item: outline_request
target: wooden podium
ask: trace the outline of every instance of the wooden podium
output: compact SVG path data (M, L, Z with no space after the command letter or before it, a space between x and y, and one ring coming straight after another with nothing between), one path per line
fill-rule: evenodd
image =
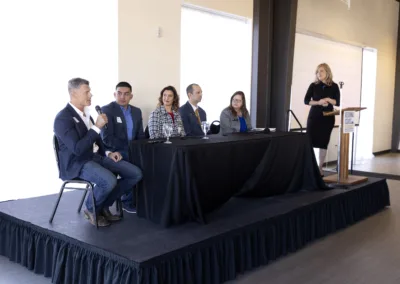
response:
M366 109L365 107L349 107L341 110L341 114L339 110L323 113L324 116L328 116L341 115L341 123L339 128L340 130L340 143L339 147L340 147L338 158L338 174L332 175L324 178L323 180L327 183L337 183L343 185L352 185L362 183L369 179L366 177L349 175L348 171L349 167L349 145L350 137L349 133L343 133L343 117L344 117L343 113L346 111L355 111L357 112Z

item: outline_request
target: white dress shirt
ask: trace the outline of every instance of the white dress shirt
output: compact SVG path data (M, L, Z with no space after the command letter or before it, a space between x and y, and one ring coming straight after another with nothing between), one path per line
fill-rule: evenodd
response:
M192 107L194 112L198 109L198 106L196 106L192 105L189 101L189 103Z
M95 125L94 125L90 119L90 110L88 107L84 107L84 112L83 112L77 108L71 103L69 103L71 106L78 114L85 124L88 130L92 129L98 133L99 135L100 133L100 129ZM95 142L93 145L93 152L96 154L99 148L97 144ZM110 151L106 151L106 155L107 157L109 153L112 153Z

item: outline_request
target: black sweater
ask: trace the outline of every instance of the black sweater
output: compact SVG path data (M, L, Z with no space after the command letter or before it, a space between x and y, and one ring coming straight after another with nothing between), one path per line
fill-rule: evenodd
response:
M337 84L333 82L331 86L329 86L321 82L314 84L316 83L311 83L304 98L304 102L307 106L311 100L315 101L319 101L321 99L326 98L330 98L336 100L336 106L340 106L340 93L339 88ZM328 106L324 107L320 105L311 106L309 117L319 117L323 116L323 112L333 111L333 105L328 103Z

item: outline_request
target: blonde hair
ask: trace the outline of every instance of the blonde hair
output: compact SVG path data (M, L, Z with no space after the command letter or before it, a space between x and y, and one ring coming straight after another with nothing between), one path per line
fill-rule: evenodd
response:
M318 65L315 72L316 77L315 78L315 84L317 84L321 81L318 78L317 73L318 75L318 71L322 66L326 72L326 77L325 82L326 80L326 85L331 86L333 82L333 75L331 70L328 64L324 63L322 63Z

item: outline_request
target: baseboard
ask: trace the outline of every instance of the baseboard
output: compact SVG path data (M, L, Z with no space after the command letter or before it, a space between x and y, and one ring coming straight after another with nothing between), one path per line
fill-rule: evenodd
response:
M394 152L395 153L400 153L400 149L396 151L386 150L375 152L373 152L373 155L376 156L382 155ZM328 165L332 164L336 164L337 162L337 160L333 161L328 162Z
M389 149L387 150L380 151L376 152L373 152L373 155L376 156L386 154L391 153L391 150Z

